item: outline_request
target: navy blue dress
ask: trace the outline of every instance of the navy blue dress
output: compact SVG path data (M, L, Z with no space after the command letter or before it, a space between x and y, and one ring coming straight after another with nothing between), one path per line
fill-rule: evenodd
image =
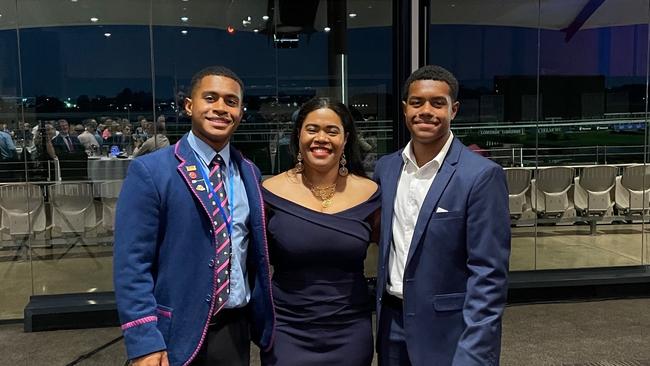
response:
M366 201L342 212L330 214L315 211L280 197L265 189L263 193L268 213L268 235L271 263L274 267L272 286L277 319L274 345L270 351L261 353L262 364L282 366L299 365L334 365L367 366L371 364L373 353L371 310L373 303L368 291L363 265L370 239L371 228L366 219L380 206L379 190Z

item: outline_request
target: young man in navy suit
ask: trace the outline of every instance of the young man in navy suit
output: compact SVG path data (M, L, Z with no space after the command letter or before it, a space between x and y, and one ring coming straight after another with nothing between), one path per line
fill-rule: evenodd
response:
M228 142L242 119L243 83L231 70L216 65L200 71L192 78L190 98L186 98L185 110L192 120L191 131L176 144L136 159L131 164L117 204L114 258L114 276L116 299L128 355L134 365L249 365L250 339L266 350L271 346L275 318L273 310L263 202L259 186L260 171Z
M507 277L510 248L510 226L506 180L501 167L467 148L450 132L450 124L458 112L458 82L450 72L439 66L424 66L413 73L406 81L403 93L403 111L411 139L404 149L380 159L376 165L375 178L382 190L382 206L377 285L377 305L378 323L377 348L380 366L396 365L433 366L482 366L499 364L502 315L507 295Z

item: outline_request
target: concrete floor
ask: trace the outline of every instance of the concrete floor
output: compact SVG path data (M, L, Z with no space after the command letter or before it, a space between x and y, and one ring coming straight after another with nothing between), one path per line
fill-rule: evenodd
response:
M504 316L501 364L505 366L589 365L596 366L635 366L650 365L650 349L648 345L650 333L650 299L625 299L590 302L520 305L507 308ZM22 333L22 324L0 325L0 353L2 357L0 364L21 366L68 365L83 355L120 337L119 328L109 328L28 333ZM80 361L76 365L123 365L125 353L123 343L119 341ZM259 365L257 350L253 347L253 365Z
M31 251L0 247L0 320L22 318L23 310L31 294L53 294L79 292L112 291L112 246L106 245L72 246L60 245L53 247L33 247ZM650 263L646 246L649 238L641 224L621 224L617 225L599 225L596 235L590 235L590 227L585 225L520 227L512 228L512 245L510 271L584 268L622 266L632 266ZM376 273L377 247L371 244L366 262L366 276L373 277Z
M507 309L504 319L502 365L650 365L650 322L650 299L633 299L610 301L512 306ZM20 318L31 294L47 294L112 290L112 247L108 245L64 247L34 247L29 251L12 248L0 248L0 320ZM649 239L641 224L622 224L618 225L599 225L596 235L590 235L589 226L546 226L513 228L511 271L641 265L650 263L646 246ZM22 333L22 324L0 325L0 365L64 365L120 336L119 328L110 328L32 333ZM121 365L124 361L124 350L122 342L118 341L77 364L80 365ZM376 247L371 245L366 265L368 277L375 275Z

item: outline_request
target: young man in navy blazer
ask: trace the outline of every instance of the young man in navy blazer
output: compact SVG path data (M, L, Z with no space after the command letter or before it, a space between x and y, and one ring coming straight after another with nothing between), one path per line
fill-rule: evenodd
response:
M506 180L501 167L465 147L450 131L450 124L458 112L458 82L450 72L439 66L424 66L413 73L405 83L403 95L403 111L411 139L404 149L380 159L376 165L375 178L382 190L382 206L377 285L377 304L378 324L377 347L380 366L394 365L435 366L482 366L499 364L502 316L507 294L507 277L510 248L510 226Z
M274 321L263 203L259 186L260 171L228 142L242 119L243 83L231 70L217 65L200 71L192 78L190 98L186 98L185 110L192 120L191 132L185 135L174 145L136 159L131 164L117 204L114 258L114 277L117 305L129 359L136 365L249 365L250 338L265 350L271 346Z

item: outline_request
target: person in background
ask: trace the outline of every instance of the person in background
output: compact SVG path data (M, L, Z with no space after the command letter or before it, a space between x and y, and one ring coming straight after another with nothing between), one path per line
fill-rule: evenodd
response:
M105 128L101 131L101 136L103 140L103 145L106 145L113 134L114 122L111 118L106 118L103 124Z
M4 131L0 130L0 161L13 161L17 159L17 152L15 144L10 134Z
M77 137L85 131L85 129L83 125L81 124L75 124L73 128L70 133L71 136L75 136Z
M102 145L104 144L104 140L103 137L106 126L104 122L100 122L97 126L96 136L97 134L99 137L98 143L99 142L101 146ZM102 121L102 119L99 120Z
M134 137L132 131L132 125L129 123L125 123L123 126L123 139L122 150L128 154L128 155L132 155L133 154L134 144Z
M249 366L251 339L265 350L272 344L275 317L270 286L270 272L262 196L259 185L261 174L258 168L230 144L230 139L240 123L243 113L243 83L231 70L220 66L212 66L198 72L192 79L190 97L186 98L185 109L191 119L191 131L183 136L176 144L135 159L131 163L117 203L114 260L114 277L116 301L128 357L134 365Z
M96 130L97 124L94 119L88 119L84 121L85 131L78 135L78 139L82 144L87 152L94 152L91 154L95 155L99 152L100 144L97 139Z
M70 134L70 127L68 121L64 119L61 119L57 121L59 129L59 134L52 139L52 144L54 148L56 155L60 158L70 154L80 152L85 150L83 146L77 137Z
M508 265L510 250L510 221L505 174L500 166L465 147L451 132L450 125L458 111L458 80L447 70L438 66L425 66L412 73L405 83L403 94L403 114L412 138L404 149L383 157L376 163L375 178L382 188L382 211L377 280L377 352L380 366L476 366L499 365L502 315L506 304Z
M170 145L170 143L166 135L165 122L159 121L155 125L152 123L148 123L147 126L146 133L150 137L139 146L135 146L133 155L136 157L144 155Z
M109 148L109 149L113 146L117 146L120 151L123 150L124 138L122 129L122 125L118 122L114 121L111 126L111 136L105 139L105 143Z
M26 147L31 147L33 146L34 134L32 133L32 129L28 122L27 124L27 122L21 124L22 128L22 130L17 134L19 134L19 138L23 139L25 148Z

